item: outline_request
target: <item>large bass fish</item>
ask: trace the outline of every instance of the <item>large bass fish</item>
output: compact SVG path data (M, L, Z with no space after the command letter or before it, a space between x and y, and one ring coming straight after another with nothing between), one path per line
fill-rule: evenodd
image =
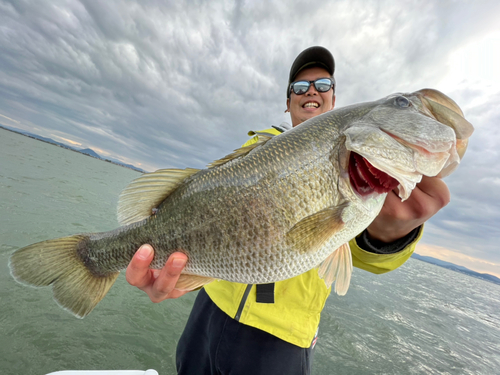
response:
M204 169L165 169L143 175L131 183L121 194L118 206L118 216L121 227L110 232L83 234L40 242L15 251L10 260L11 273L18 282L34 286L52 286L55 300L63 307L79 317L85 317L106 294L121 270L125 269L139 246L149 242L155 249L153 267L162 268L170 254L179 249L187 254L188 262L177 285L178 289L191 290L217 279L253 284L273 282L293 277L316 267L327 284L335 283L336 293L345 294L351 277L352 263L348 241L365 229L379 213L388 192L399 186L400 199L406 199L423 176L445 176L455 169L464 153L473 128L464 118L461 110L450 98L435 90L425 89L409 94L395 94L374 102L358 104L335 110L316 117L287 132L271 138L260 136L258 143L238 150Z

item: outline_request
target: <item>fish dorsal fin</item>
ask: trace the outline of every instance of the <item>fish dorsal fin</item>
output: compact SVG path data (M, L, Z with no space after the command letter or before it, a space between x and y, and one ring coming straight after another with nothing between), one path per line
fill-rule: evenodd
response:
M335 280L335 292L339 295L345 295L349 287L353 268L352 263L352 258L350 248L348 243L344 243L335 251L326 258L321 264L318 270L319 276L324 279L326 286L330 287Z
M346 202L337 206L329 207L306 217L293 226L287 234L287 239L290 241L292 248L301 253L313 253L320 249L329 239L344 227L344 223L342 219L342 213L350 203Z
M257 142L237 149L232 153L227 155L224 157L211 163L206 167L211 168L217 167L244 156L251 152L253 150L263 145L273 137L273 135L269 133L265 133L254 132L258 137Z
M130 183L122 192L119 197L118 208L118 220L121 225L127 225L147 218L152 215L154 209L174 191L179 185L183 181L188 177L198 172L200 170L188 168L186 169L163 169L150 173L144 174Z

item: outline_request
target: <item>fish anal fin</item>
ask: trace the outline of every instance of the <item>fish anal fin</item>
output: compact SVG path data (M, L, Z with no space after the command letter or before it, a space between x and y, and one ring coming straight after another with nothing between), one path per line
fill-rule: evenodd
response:
M207 284L215 280L214 278L207 277L203 276L188 274L181 274L175 286L175 289L183 291L190 291L198 289Z
M171 194L186 179L200 170L188 168L186 169L163 169L150 173L144 174L130 183L120 194L118 205L118 220L121 225L125 225L145 219L151 215L153 210Z
M347 202L337 206L329 207L304 218L294 225L287 234L287 238L292 248L301 253L314 253L320 248L334 235L344 227L344 223L342 219L342 213L350 203Z
M339 295L345 295L349 287L353 268L352 263L352 258L350 248L348 243L344 243L324 260L321 264L318 270L319 276L324 279L326 286L330 287L335 280L335 285L334 290Z
M232 153L227 155L226 156L211 163L206 167L213 168L217 167L244 156L251 152L253 150L263 145L273 137L270 135L266 135L255 132L258 136L257 142L237 149Z

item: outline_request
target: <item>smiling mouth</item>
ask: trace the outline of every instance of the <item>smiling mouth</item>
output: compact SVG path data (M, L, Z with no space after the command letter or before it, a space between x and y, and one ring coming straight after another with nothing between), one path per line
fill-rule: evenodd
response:
M313 102L308 102L303 105L303 108L317 108L319 107L319 103Z
M391 191L399 185L398 181L384 172L376 168L368 162L365 158L358 154L351 152L349 162L349 174L351 185L356 192L362 196L368 195L374 192L381 194L386 193Z

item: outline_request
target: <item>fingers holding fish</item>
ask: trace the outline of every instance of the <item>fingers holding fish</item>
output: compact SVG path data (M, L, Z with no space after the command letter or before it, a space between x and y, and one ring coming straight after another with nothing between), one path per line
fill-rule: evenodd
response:
M397 191L393 191L388 194L380 213L370 225L367 229L371 238L388 243L392 242L403 237L421 225L449 203L450 199L450 192L445 182L441 178L423 176L422 181L418 183L407 200L402 201L398 195Z
M154 269L149 269L154 256L154 249L149 245L143 245L134 256L126 271L126 278L128 283L137 287L147 293L152 302L158 303L164 300L177 298L187 293L187 291L180 291L174 288L187 261L187 256L180 252L173 253L168 259L164 267L160 270Z
M422 206L421 211L417 212L422 216L428 216L429 219L439 210L444 207L450 202L451 196L447 185L440 177L433 177L423 176L421 182L417 184L412 194L415 193L414 199L418 199L422 201ZM420 199L421 194L422 198Z

